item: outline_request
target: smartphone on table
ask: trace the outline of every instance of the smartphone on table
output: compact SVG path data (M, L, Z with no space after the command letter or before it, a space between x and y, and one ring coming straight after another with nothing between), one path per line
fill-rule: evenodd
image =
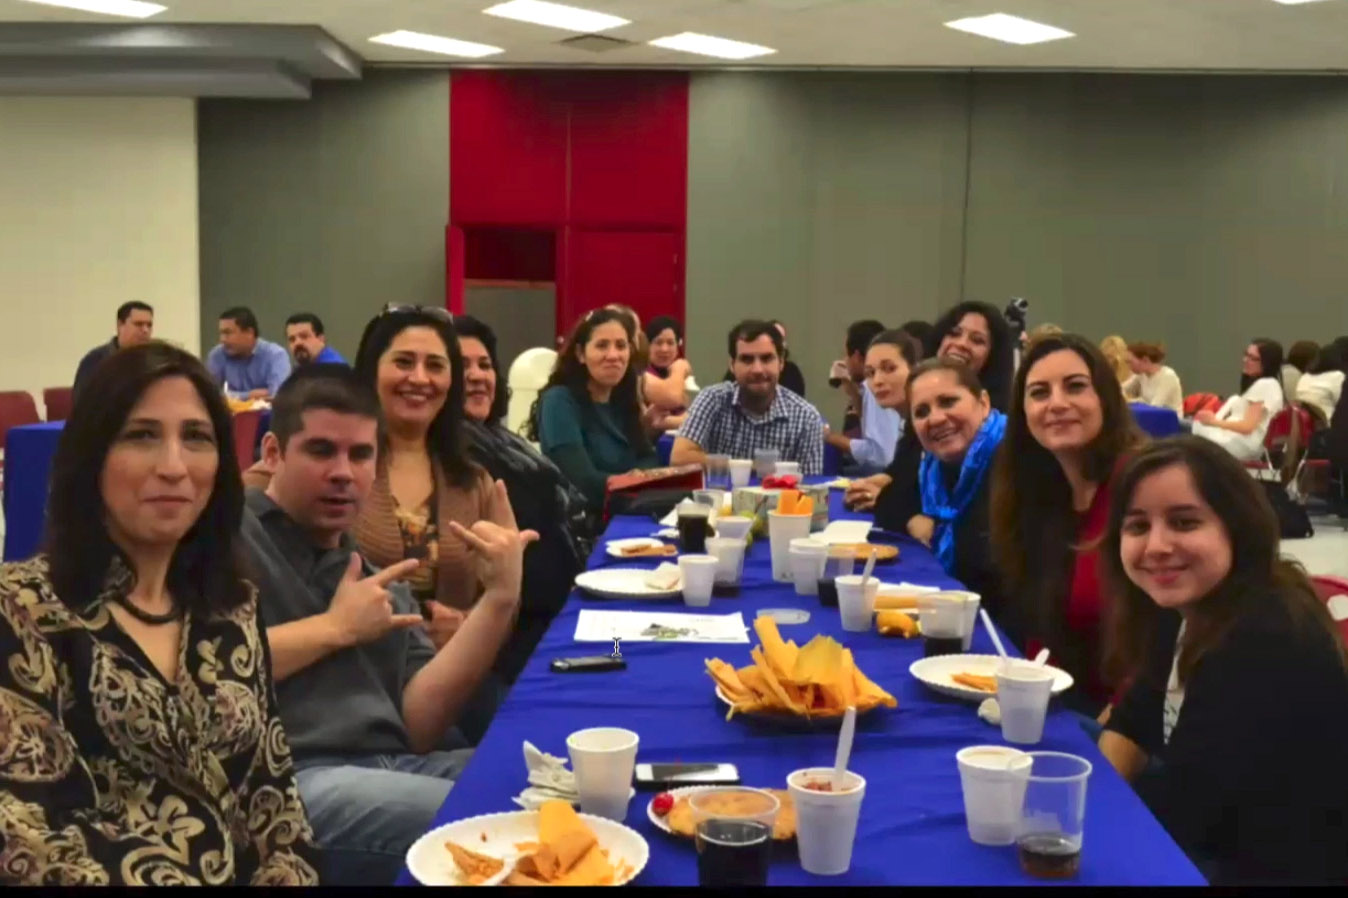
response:
M661 790L685 786L706 785L733 785L741 783L736 765L727 763L640 763L635 766L634 778L636 787L643 790Z

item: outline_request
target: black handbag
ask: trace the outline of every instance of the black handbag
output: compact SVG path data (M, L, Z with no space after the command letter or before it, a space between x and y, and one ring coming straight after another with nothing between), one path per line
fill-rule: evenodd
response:
M1284 539L1296 539L1313 537L1314 533L1307 511L1303 506L1295 502L1281 483L1273 481L1260 481L1271 506L1278 519L1280 535Z

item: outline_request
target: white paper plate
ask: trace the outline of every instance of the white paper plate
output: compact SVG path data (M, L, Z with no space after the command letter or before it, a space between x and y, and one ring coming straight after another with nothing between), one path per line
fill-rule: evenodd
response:
M1001 663L1001 658L996 655L959 654L927 657L914 662L909 669L911 674L927 686L939 693L967 701L980 702L996 695L956 684L950 677L955 673L969 673L985 676L994 676ZM1055 678L1051 691L1053 695L1058 695L1070 688L1074 682L1073 677L1065 671L1046 664L1044 669L1053 673Z
M597 597L611 599L625 599L652 600L682 597L681 589L660 590L645 584L646 577L651 573L651 569L616 567L587 571L580 574L574 579L575 586Z
M500 857L518 854L515 844L521 842L536 842L538 837L538 811L515 811L476 816L438 827L419 838L407 852L406 863L410 872L422 885L433 886L463 885L456 865L443 843L453 841L473 851ZM638 876L649 860L649 845L640 834L620 823L582 813L580 817L594 833L601 848L607 850L609 859L615 867L624 861L633 872L613 885L623 885Z
M700 792L739 788L732 785L704 785L682 787L666 790L676 801L682 797ZM648 819L658 829L678 839L687 839L687 837L673 831L669 825L666 818L655 813L653 806L654 794L646 806ZM775 840L776 841L794 841L794 835L791 840Z
M606 547L606 552L609 556L617 558L631 558L623 554L623 550L629 548L659 548L665 544L659 539L638 537L614 540L608 543ZM667 556L671 559L675 556Z

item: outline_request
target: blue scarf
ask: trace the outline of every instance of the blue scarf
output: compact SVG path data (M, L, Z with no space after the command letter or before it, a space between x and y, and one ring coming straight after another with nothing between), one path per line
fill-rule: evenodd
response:
M985 420L965 454L953 492L947 489L941 461L930 453L924 453L920 465L920 483L923 513L935 520L933 546L936 557L946 572L953 575L956 558L956 532L959 524L973 502L986 477L995 453L1005 434L1007 416L993 408Z

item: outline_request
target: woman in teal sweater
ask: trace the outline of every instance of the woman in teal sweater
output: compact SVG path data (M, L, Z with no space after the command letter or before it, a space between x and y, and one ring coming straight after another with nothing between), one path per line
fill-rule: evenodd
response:
M608 476L658 466L658 458L647 434L646 412L641 406L637 385L638 376L631 363L635 336L631 319L619 312L604 307L590 312L578 322L558 355L554 370L531 412L528 436L539 443L542 451L582 492L593 510L602 513Z

